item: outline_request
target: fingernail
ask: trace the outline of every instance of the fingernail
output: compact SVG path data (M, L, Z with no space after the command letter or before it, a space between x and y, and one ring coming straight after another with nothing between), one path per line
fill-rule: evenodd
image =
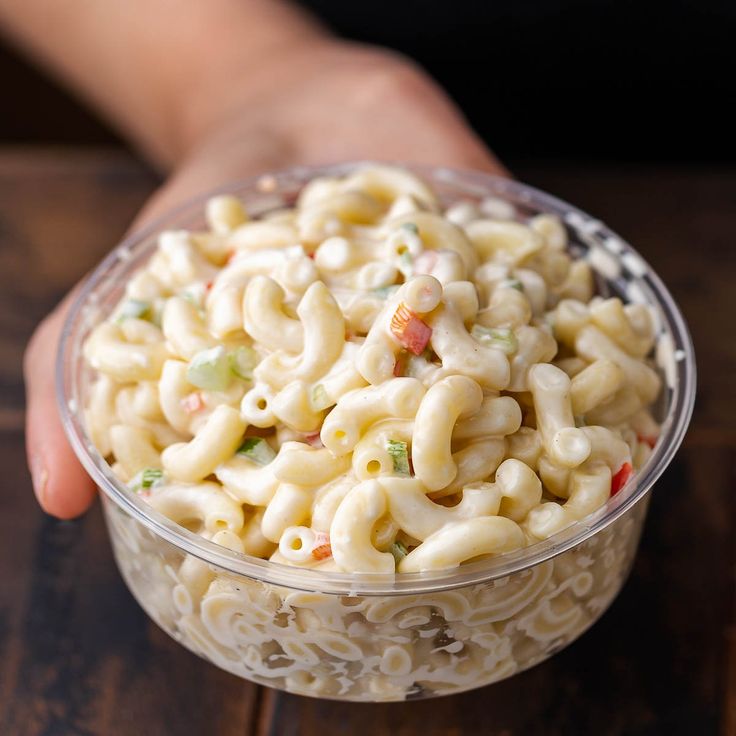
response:
M40 456L34 455L31 465L31 469L32 481L35 493L40 504L45 507L46 490L49 476L48 472Z

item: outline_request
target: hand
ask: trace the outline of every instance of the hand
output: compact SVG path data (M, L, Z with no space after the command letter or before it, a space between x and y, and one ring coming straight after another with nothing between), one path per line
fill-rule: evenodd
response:
M188 121L192 142L184 159L164 186L154 195L132 226L136 228L180 202L226 182L293 165L369 159L454 166L502 174L506 172L472 132L447 97L426 75L402 58L382 50L324 40L291 50L276 67L269 68L268 79L229 90L218 105L209 105L205 115L194 111ZM73 518L86 510L96 495L93 483L79 464L64 435L56 405L53 372L60 333L72 296L68 296L38 327L27 349L24 366L27 389L27 450L36 496L45 511L61 518Z

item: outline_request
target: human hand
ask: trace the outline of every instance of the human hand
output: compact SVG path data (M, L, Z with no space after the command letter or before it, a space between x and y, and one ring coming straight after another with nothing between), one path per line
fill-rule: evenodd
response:
M187 153L169 179L151 199L132 225L134 230L177 204L223 183L290 166L328 163L343 160L380 160L443 165L506 174L505 170L472 132L448 98L426 75L403 58L382 50L323 39L310 41L285 53L279 64L269 68L269 77L228 89L214 105L210 94L205 112L192 99L191 115L182 121L187 133ZM68 445L58 413L54 389L53 370L62 326L73 296L72 292L37 328L26 352L24 367L27 390L26 444L35 493L44 510L61 518L72 518L86 511L95 496L94 486Z

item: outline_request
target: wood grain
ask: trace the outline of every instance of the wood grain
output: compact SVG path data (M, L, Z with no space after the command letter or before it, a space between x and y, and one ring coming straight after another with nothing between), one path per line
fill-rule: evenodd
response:
M700 375L696 417L684 447L655 490L640 555L628 585L605 617L575 645L531 671L479 691L430 701L370 706L307 699L249 685L189 654L149 621L127 591L114 566L99 509L72 523L46 518L35 506L23 458L21 353L34 325L68 288L116 242L156 181L126 155L110 151L0 150L0 457L3 509L0 519L0 735L70 734L102 736L220 734L331 736L337 734L548 736L576 734L649 735L736 734L736 628L733 588L736 462L736 380L736 340L732 325L736 307L736 170L657 168L518 166L518 177L573 202L609 223L639 248L668 284L690 323L698 352Z

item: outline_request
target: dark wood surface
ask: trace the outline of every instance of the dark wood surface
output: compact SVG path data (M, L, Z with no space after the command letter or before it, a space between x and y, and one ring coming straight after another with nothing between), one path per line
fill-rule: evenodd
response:
M115 243L156 182L126 155L105 151L0 150L0 641L0 736L61 734L100 735L369 735L414 736L487 734L493 736L594 734L663 735L736 734L736 622L734 604L736 504L736 334L736 170L668 167L518 166L519 178L555 193L603 219L637 246L665 279L682 308L694 334L700 373L696 418L683 448L656 488L639 557L628 585L603 619L576 644L533 670L479 691L430 701L372 706L336 703L286 695L244 682L189 654L148 620L127 591L114 566L98 507L74 523L46 518L35 505L24 460L22 350L34 326L71 285Z

